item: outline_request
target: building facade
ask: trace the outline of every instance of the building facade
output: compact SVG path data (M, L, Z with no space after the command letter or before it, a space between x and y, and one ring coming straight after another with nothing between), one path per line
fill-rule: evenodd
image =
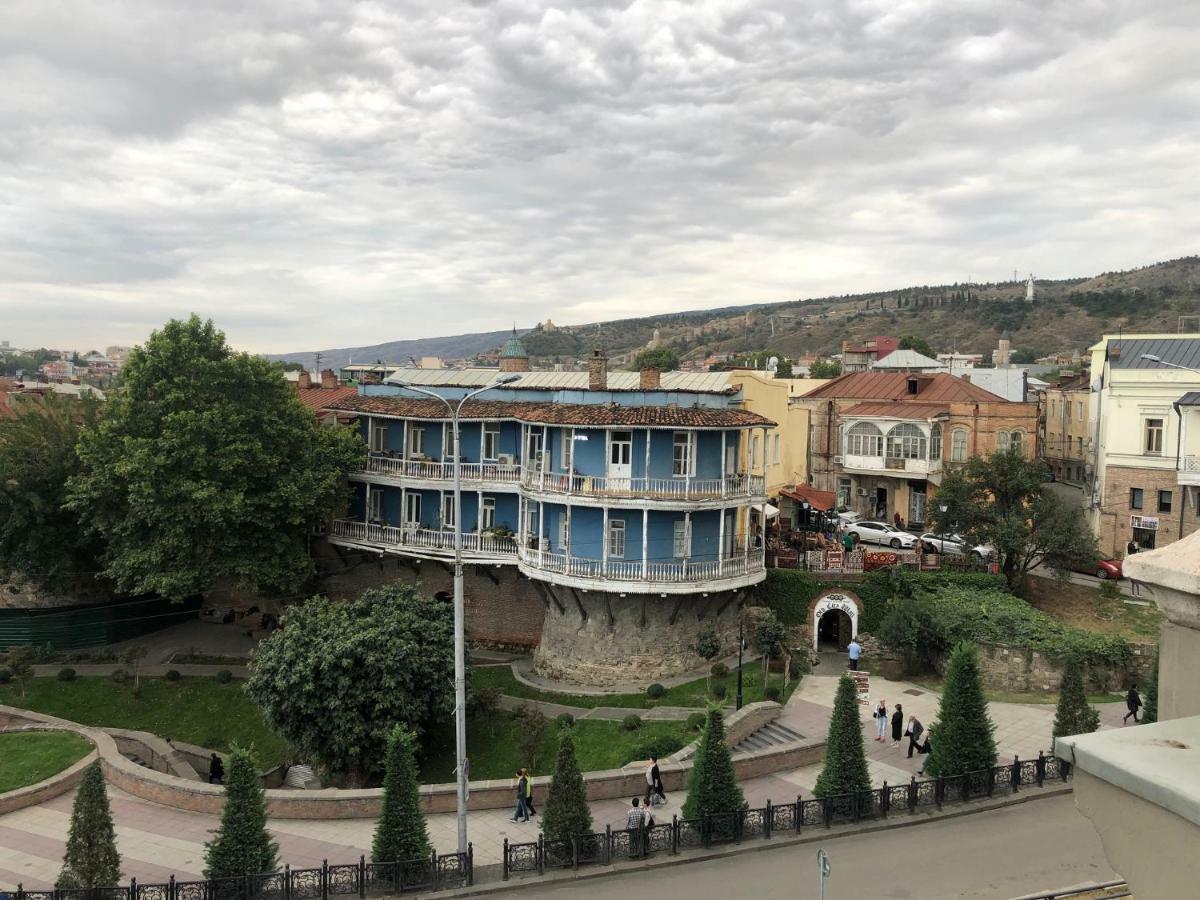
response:
M1043 403L1045 422L1042 456L1058 481L1075 485L1085 485L1091 391L1088 375L1084 373L1066 378L1045 389Z
M808 478L809 413L805 407L790 403L790 399L824 384L822 379L782 379L773 377L769 372L736 368L729 373L729 383L740 391L740 407L775 422L760 439L757 428L746 430L740 438L739 457L745 459L751 472L764 477L766 495L775 498L785 486L807 483Z
M1090 349L1093 394L1088 411L1091 442L1086 465L1090 471L1090 516L1102 554L1124 556L1133 541L1141 549L1165 546L1197 530L1200 520L1200 335L1149 334L1127 336L1107 335Z
M590 681L623 680L633 672L653 678L693 667L696 632L709 626L729 636L743 591L765 577L761 535L751 532L750 507L766 501L765 483L745 456L743 434L752 430L761 442L775 422L737 407L741 396L724 374L609 373L601 355L591 358L588 373L531 372L464 405L460 421L461 517L465 561L507 571L544 599L547 612L534 662L540 672ZM454 404L469 391L492 383L499 373L492 368L454 371L399 370L382 385L362 385L360 394L332 405L355 416L370 452L365 468L351 476L352 500L348 516L332 523L328 540L342 547L420 559L447 560L453 557L455 524L453 431L445 403L412 390L419 386Z
M847 341L842 341L841 364L843 373L849 373L869 370L875 362L894 352L899 347L899 339L891 336L878 336L858 344Z
M909 527L920 527L928 521L930 505L947 467L979 455L1017 448L1028 458L1034 457L1038 404L1009 402L963 380L943 373L923 374L864 372L840 376L794 401L810 410L810 470L813 487L836 493L839 509L852 510L870 518L892 521L897 513Z

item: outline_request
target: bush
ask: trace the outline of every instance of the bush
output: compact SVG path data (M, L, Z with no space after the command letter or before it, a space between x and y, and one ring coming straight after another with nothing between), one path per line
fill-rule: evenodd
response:
M711 690L711 695L717 700L724 700L727 694L727 689L726 685L722 683L712 685Z
M575 719L573 715L569 713L562 713L556 717L555 722L560 729L573 727L575 723Z
M58 671L57 676L57 680L64 682L70 682L75 680L76 676L76 672L73 668L65 667Z
M472 690L468 700L468 709L472 715L480 717L488 717L494 714L500 707L502 693L500 689L495 687L483 687Z
M119 684L124 684L128 682L130 678L129 672L121 667L113 671L110 676L113 682Z
M653 683L647 687L646 693L649 700L656 700L660 699L665 695L666 691L665 687L659 683Z
M224 669L218 672L215 677L219 684L228 684L233 680L233 676L230 670Z
M702 729L706 720L706 715L700 711L689 715L686 721L686 726L689 731L697 732Z
M641 717L635 714L629 714L622 721L622 728L627 731L638 731L642 726L642 721Z
M730 671L728 666L722 662L716 662L711 668L711 675L715 678L722 679L728 676Z
M0 684L6 684L12 681L12 671L6 667L0 667Z
M839 679L827 737L824 763L814 788L814 795L819 798L866 790L871 787L863 740L861 720L859 715L857 689L853 680L848 674L842 674Z
M168 682L178 682L181 678L181 673L177 670L171 669L166 672L164 676Z
M565 729L561 734L555 771L552 777L542 818L542 831L548 839L567 840L576 835L592 835L593 823L584 780L577 761L571 732Z
M686 743L685 739L672 735L663 735L647 741L635 747L626 763L647 760L653 757L661 759L667 757L681 749Z
M781 688L777 685L773 684L766 687L763 692L764 699L770 701L779 702L782 695Z
M693 819L712 814L729 813L746 809L747 805L743 794L737 783L729 748L725 743L725 734L722 711L713 707L706 715L706 723L694 759L693 767L689 780L687 797L682 810L683 818Z
M700 632L697 636L697 642L694 648L698 655L707 661L715 658L721 653L721 645L720 638L715 629L707 628Z

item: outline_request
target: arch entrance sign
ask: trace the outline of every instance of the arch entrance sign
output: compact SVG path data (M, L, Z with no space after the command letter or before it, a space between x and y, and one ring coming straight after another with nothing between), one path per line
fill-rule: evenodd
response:
M857 637L858 631L859 609L856 601L844 593L835 591L831 591L819 597L814 605L811 626L812 641L814 650L818 650L818 632L820 620L827 612L834 611L841 612L848 616L851 624L851 638Z

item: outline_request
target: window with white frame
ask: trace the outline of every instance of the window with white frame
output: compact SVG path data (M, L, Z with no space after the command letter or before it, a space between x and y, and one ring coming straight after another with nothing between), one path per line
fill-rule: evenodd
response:
M375 419L369 420L370 443L369 451L376 452L384 452L387 448L387 439L388 427L386 424Z
M964 462L967 458L968 434L966 430L962 429L954 429L951 435L951 462Z
M558 548L559 552L566 552L569 542L570 523L567 515L564 511L559 517L558 522Z
M445 493L442 497L442 515L441 524L443 529L448 530L454 529L455 525L455 514L454 493Z
M677 558L686 558L690 557L691 542L690 535L690 523L685 519L680 519L673 522L673 556Z
M484 423L483 428L483 435L482 458L487 461L493 461L499 458L500 423Z
M894 425L887 435L887 457L893 459L925 459L927 454L927 439L924 433L918 426L906 423Z
M847 432L846 451L848 455L879 457L883 456L883 448L884 442L883 435L879 428L872 423L860 422L851 427Z
M1144 453L1148 455L1161 455L1163 447L1164 419L1160 418L1146 418L1144 428Z
M694 474L693 466L694 460L694 434L690 432L675 432L673 440L673 464L672 471L674 476L690 476Z
M781 437L778 433L773 436L773 463L777 465L781 464Z
M572 472L573 460L573 451L574 429L570 428L564 428L560 430L560 460L562 469L568 473Z
M410 492L406 494L406 511L405 520L406 524L417 525L421 522L421 503L422 497L420 493L414 492Z
M375 523L383 521L383 502L384 496L382 490L373 490L370 494L368 508L368 521Z
M933 423L930 435L930 460L941 460L943 455L943 431L941 423Z
M751 439L750 456L751 454L751 467L758 467L760 463L760 455L759 436L755 435Z
M625 555L625 533L626 535L625 521L621 519L611 519L608 524L608 556L614 558L623 558Z
M411 458L416 458L424 456L425 448L425 426L410 425L408 429L408 456Z
M488 530L495 527L496 513L496 502L494 497L484 497L482 502L481 515L481 524L483 530Z
M996 447L998 452L1006 452L1009 448L1009 432L1001 431L996 434Z

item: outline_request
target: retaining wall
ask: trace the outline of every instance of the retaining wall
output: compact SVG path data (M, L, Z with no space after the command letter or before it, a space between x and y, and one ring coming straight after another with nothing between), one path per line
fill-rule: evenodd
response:
M0 816L25 808L41 804L57 797L75 788L82 778L85 770L98 758L98 750L93 750L71 766L40 782L0 794ZM4 716L9 721L0 731L75 731L73 729L46 723L21 724L18 717Z

